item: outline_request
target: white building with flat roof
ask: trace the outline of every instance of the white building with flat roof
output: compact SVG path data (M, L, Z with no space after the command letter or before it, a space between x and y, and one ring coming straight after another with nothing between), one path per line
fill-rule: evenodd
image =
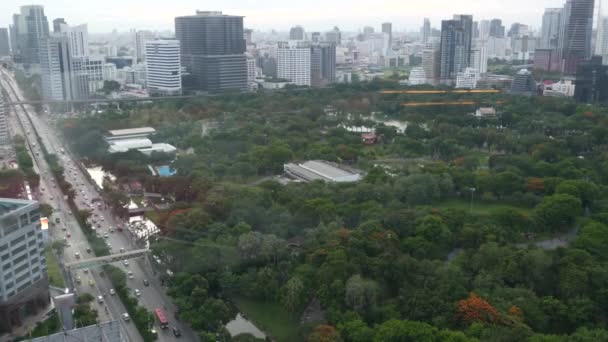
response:
M182 74L180 46L180 41L173 39L157 39L155 40L146 40L145 45L146 85L151 95L170 96L182 94Z
M279 42L277 50L277 77L281 79L287 79L292 83L299 86L311 86L311 47L309 43L303 42L290 41L288 42Z
M41 216L38 202L34 201L0 198L0 330L11 331L13 327L21 322L26 314L24 307L45 307L49 302L49 292L46 263L44 252L45 248L41 228Z
M107 132L109 133L105 136L106 141L122 140L131 139L142 138L146 138L151 135L156 133L155 129L151 127L141 127L137 128L131 128L127 129L111 130Z
M287 175L293 178L308 182L316 180L320 180L339 183L356 182L363 178L360 171L354 170L337 164L324 161L314 160L298 164L293 163L285 164L284 166L284 170Z

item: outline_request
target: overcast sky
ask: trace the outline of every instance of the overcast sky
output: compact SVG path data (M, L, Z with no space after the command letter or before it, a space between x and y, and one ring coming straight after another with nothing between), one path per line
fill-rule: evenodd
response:
M130 29L173 30L175 16L192 14L197 10L220 10L225 13L245 16L245 27L262 30L275 29L283 31L296 24L303 25L307 31L319 30L323 31L328 30L335 25L346 31L356 31L366 25L377 27L381 22L388 21L393 22L394 31L417 29L422 23L423 17L430 17L433 27L440 27L440 20L447 18L456 13L473 14L475 20L498 17L508 24L516 21L540 28L542 14L545 7L561 7L566 0L309 0L301 1L279 0L224 0L220 1L168 0L42 0L33 2L21 0L0 0L0 27L7 27L12 20L12 14L18 12L19 6L34 4L44 5L49 22L58 17L63 17L71 24L89 23L89 32L110 32L113 28L123 31Z

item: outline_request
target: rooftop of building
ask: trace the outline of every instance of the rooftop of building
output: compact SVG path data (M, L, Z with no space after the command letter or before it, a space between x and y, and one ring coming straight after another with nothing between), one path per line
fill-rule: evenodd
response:
M156 132L157 131L153 128L149 127L142 127L138 128L132 128L126 129L112 130L108 131L110 137L117 137L136 134L152 134Z
M31 342L72 342L93 341L116 342L120 342L125 341L121 335L119 322L115 321L110 321L103 323L81 328L32 339Z
M24 200L8 198L0 198L0 217L2 217L26 206L36 203L35 201Z

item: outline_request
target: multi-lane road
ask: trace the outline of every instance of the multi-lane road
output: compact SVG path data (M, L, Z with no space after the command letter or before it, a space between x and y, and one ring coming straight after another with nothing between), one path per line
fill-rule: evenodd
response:
M127 225L121 219L114 217L105 204L99 205L101 197L96 188L69 152L50 123L34 113L28 105L14 106L16 114L22 125L38 171L41 177L40 191L38 195L41 202L50 204L57 210L50 219L53 223L57 217L60 222L51 228L52 240L63 240L69 243L63 254L63 264L94 257L87 241L62 194L55 182L40 148L36 133L48 152L58 156L63 167L66 180L70 182L76 192L75 202L80 209L89 209L94 219L97 233L106 240L113 253L137 249L129 234L125 231L119 232L116 227ZM190 328L175 319L175 308L148 263L141 258L129 261L128 265L121 263L114 265L132 274L127 284L134 295L137 290L139 303L150 311L160 308L165 312L171 328L176 327L183 334L179 338L174 336L171 329L163 330L156 326L159 341L175 341L179 339L194 341L199 340ZM104 299L103 303L95 302L101 321L114 319L120 322L129 341L140 342L142 338L132 323L121 319L126 310L117 295L112 295L112 286L108 278L101 275L99 269L91 269L86 271L77 271L72 275L76 292L89 292L96 297L100 296ZM6 89L12 102L16 102L24 98L12 76L7 71L2 70L2 87Z

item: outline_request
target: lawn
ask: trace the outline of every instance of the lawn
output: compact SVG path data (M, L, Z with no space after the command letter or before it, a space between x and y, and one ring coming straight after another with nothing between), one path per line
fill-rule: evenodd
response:
M50 247L47 247L45 251L45 256L47 267L47 271L50 285L55 286L60 288L64 288L65 284L63 276L57 260Z
M513 209L518 210L524 213L530 213L531 208L522 207L514 206L509 204L498 202L492 202L476 200L474 199L472 208L472 212L476 214L484 214L490 211L498 209ZM445 201L432 205L431 207L443 209L449 209L447 208L466 210L471 210L471 200L456 199L453 199Z
M298 335L299 327L297 319L285 311L280 304L276 303L244 298L235 298L234 301L241 312L261 330L265 333L272 336L273 340L280 342L295 342L302 341L302 338Z

